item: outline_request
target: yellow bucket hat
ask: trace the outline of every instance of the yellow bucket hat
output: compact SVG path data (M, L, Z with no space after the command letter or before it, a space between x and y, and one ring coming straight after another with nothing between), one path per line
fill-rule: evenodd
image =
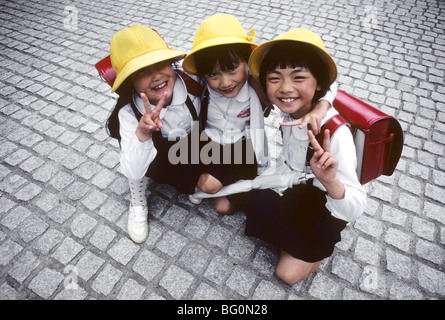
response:
M261 45L253 51L249 59L249 69L252 75L259 81L259 74L262 61L270 48L274 45L280 42L286 42L284 41L306 43L313 47L320 55L327 67L329 74L330 85L334 82L337 76L337 70L336 65L332 57L325 51L325 47L323 41L318 35L311 31L303 28L298 28L289 31Z
M112 65L116 73L116 79L112 88L112 92L116 91L123 82L133 73L140 69L163 61L174 60L179 60L185 57L185 53L175 51L173 48L169 48L162 37L153 29L140 25L133 25L116 33L113 37L110 44L110 56Z
M196 61L195 63L194 54L198 51L211 47L222 45L240 43L249 44L253 51L259 45L252 42L255 36L255 31L251 29L252 36L248 36L238 20L234 16L227 14L216 14L204 20L198 28L195 34L193 42L193 49L185 58L183 62L183 68L187 73L195 75L197 74Z

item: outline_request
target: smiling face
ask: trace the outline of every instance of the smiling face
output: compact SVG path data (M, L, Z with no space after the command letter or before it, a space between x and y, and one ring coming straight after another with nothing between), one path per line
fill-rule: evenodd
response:
M241 62L237 65L236 65L231 69L227 71L222 71L217 65L211 74L205 74L204 76L209 86L215 91L223 95L228 98L232 98L236 96L240 91L246 82L248 77L248 66L246 62Z
M297 119L303 116L310 111L312 107L312 103L315 93L320 90L320 87L317 83L317 81L310 71L304 67L298 67L294 68L288 67L283 69L278 67L268 72L266 76L266 86L267 94L271 102L277 106L282 111L289 114L294 118Z
M268 52L264 56L260 66L259 79L271 102L275 104L282 111L289 114L296 119L300 118L311 110L312 106L324 95L329 88L329 73L324 62L314 48L309 45L290 41L278 43L269 48Z
M176 77L170 61L165 61L139 70L130 76L135 89L138 94L145 93L149 101L152 105L156 105L165 91L168 95L165 105L170 105L172 100L174 84L175 84Z

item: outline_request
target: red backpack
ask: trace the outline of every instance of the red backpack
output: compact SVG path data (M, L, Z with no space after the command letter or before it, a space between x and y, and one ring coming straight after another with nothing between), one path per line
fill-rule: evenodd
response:
M338 90L333 106L340 113L328 120L323 126L320 134L319 141L322 141L322 134L325 129L329 129L332 136L336 129L343 125L348 125L353 135L356 148L357 160L357 173L360 183L364 184L382 175L392 175L401 156L403 145L403 132L399 123L394 117L390 116L341 90Z

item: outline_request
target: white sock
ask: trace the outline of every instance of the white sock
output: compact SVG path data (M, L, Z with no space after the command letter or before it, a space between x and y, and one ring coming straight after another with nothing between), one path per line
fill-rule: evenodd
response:
M149 180L148 177L144 176L141 180L135 181L129 181L131 196L131 204L134 206L147 206L147 202L146 191L148 184Z

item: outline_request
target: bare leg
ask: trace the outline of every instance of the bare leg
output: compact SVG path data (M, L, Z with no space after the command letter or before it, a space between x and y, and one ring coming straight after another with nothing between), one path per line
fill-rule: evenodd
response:
M200 176L197 184L200 189L204 192L208 193L213 194L219 191L223 186L221 182L210 174L205 173ZM232 214L234 211L233 207L227 197L215 197L215 209L218 213L225 214Z
M310 262L306 262L302 260L296 258L284 251L282 251L276 269L276 273L278 277L288 284L291 285L301 280L305 279L310 275L317 269L321 262L319 261L314 263Z
M215 198L215 209L218 213L222 214L227 215L233 214L235 210L234 207L227 197L219 197Z

